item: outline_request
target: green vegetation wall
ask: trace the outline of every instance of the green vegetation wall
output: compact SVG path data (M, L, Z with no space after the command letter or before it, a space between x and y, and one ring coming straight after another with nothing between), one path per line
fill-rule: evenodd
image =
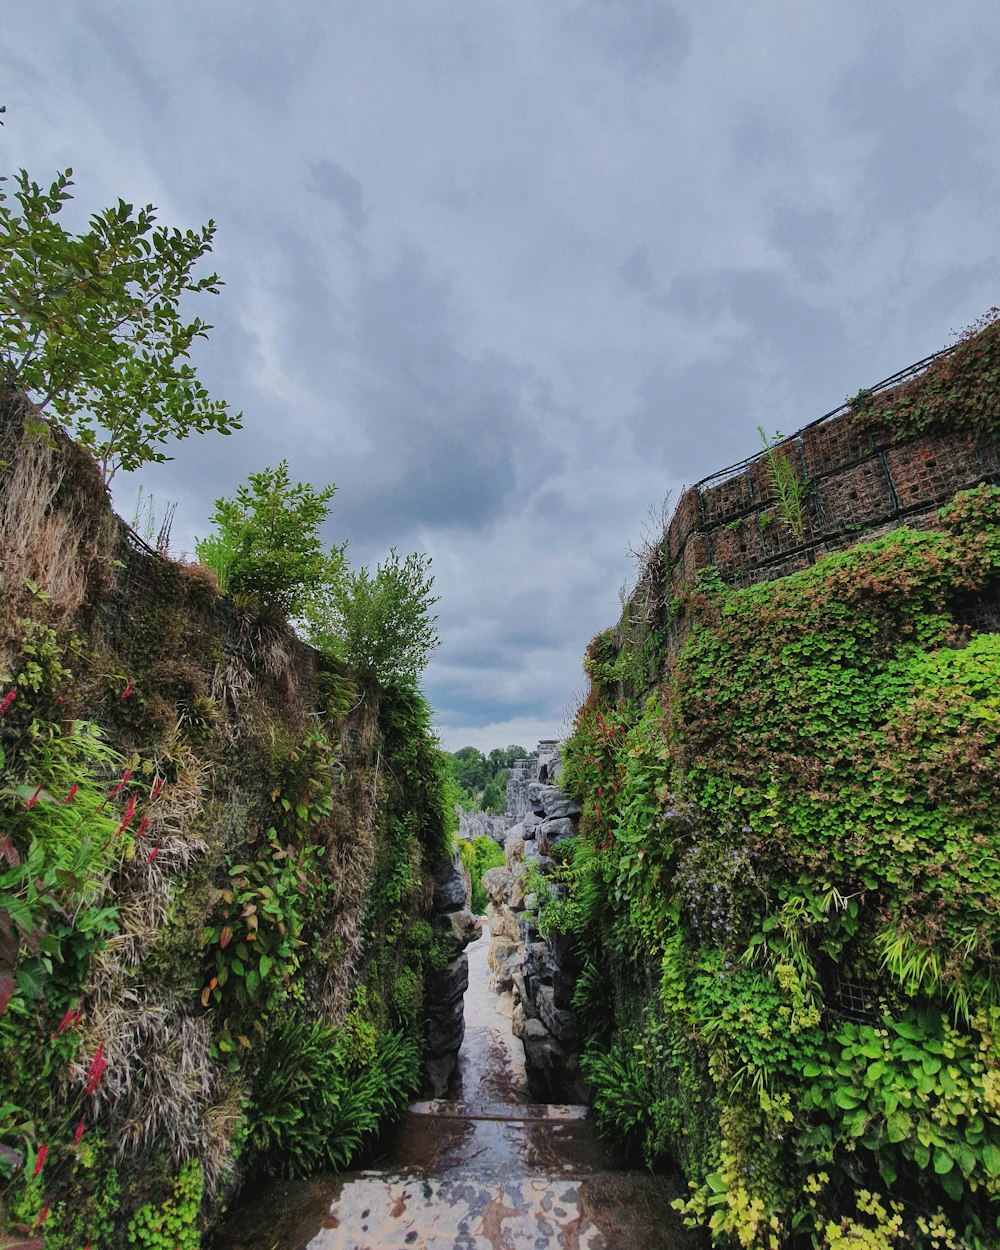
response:
M575 1000L588 1036L584 1061L599 1122L651 1163L676 1159L692 1185L684 1210L722 1246L993 1247L1000 1239L1000 487L985 484L959 494L920 530L901 528L827 556L789 576L740 588L727 587L713 567L691 578L636 643L636 602L616 631L595 638L586 663L592 686L564 751L562 783L584 806L579 836L563 870L566 895L548 906L545 925L573 935L583 964ZM996 440L1000 425L996 372L979 365L964 394L991 387L995 403L975 408L976 436ZM859 404L858 421L872 422L874 407Z
M43 1236L46 1247L195 1246L199 1228L246 1179L261 1174L301 1175L345 1165L419 1085L423 977L438 954L429 938L434 871L450 838L446 765L429 732L429 710L413 685L368 686L298 643L283 619L239 610L218 594L208 571L140 550L114 517L92 459L60 436L50 442L23 434L24 401L9 393L0 404L0 930L0 1234Z

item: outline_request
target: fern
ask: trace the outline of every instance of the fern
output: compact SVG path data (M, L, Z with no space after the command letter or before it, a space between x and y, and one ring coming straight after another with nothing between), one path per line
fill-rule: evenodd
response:
M778 454L777 447L784 437L778 430L769 435L763 426L758 426L758 432L763 446L770 487L777 501L782 520L797 540L801 542L805 537L805 524L804 503L811 489L811 484L799 477L789 455Z
M326 1169L343 1170L385 1118L402 1109L418 1085L420 1049L415 1039L395 1032L382 1038L375 1055L359 1063L352 1060L342 1032L321 1021L309 1023L297 1012L282 1024L259 1072L253 1100L257 1131L257 1146L264 1158L265 1170L288 1177L306 1177Z

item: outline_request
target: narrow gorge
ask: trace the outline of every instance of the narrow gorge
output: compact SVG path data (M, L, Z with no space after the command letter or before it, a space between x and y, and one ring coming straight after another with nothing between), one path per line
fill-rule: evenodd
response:
M282 614L220 590L211 570L151 551L114 513L93 459L11 390L0 400L0 805L0 1155L7 1250L195 1250L204 1235L221 1247L518 1250L523 1246L652 1247L992 1250L1000 1243L1000 855L1000 322L996 321L683 494L664 534L651 540L619 621L589 644L586 695L565 740L548 739L510 769L505 816L455 811L455 787L416 681L381 680L300 641ZM488 839L504 862L469 876L475 840ZM485 918L473 913L475 887L488 899Z

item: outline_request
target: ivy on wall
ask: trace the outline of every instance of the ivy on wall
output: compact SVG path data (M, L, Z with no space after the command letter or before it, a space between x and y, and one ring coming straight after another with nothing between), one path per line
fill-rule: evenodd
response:
M908 382L879 394L861 391L848 402L859 428L878 437L888 432L894 442L920 434L944 434L967 433L979 442L997 438L1000 419L1000 310L994 307L963 333L951 353L939 357L925 372Z
M628 675L613 636L598 637L588 656L591 690L566 748L563 782L585 807L577 843L563 871L567 895L549 906L546 923L575 935L583 968L576 1001L589 1036L584 1062L599 1123L653 1163L672 1154L693 1186L682 1208L722 1245L776 1247L795 1237L813 1246L994 1246L1000 1229L999 862L996 852L1000 758L1000 637L969 625L965 606L975 598L995 604L1000 588L1000 488L984 486L956 497L932 532L900 531L824 559L804 573L731 592L710 572L688 587L677 607L692 628L657 694L641 704L621 697Z

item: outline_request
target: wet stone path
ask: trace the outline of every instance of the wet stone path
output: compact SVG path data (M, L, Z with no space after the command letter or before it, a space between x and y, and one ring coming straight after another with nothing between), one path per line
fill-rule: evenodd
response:
M466 1035L450 1099L413 1104L404 1120L382 1141L382 1154L370 1169L307 1181L271 1184L232 1217L214 1240L214 1250L636 1250L686 1250L704 1245L669 1208L678 1182L622 1169L597 1140L584 1107L530 1103L521 1045L511 1033L509 1003L488 989L486 937L469 946L470 982L465 1001Z

